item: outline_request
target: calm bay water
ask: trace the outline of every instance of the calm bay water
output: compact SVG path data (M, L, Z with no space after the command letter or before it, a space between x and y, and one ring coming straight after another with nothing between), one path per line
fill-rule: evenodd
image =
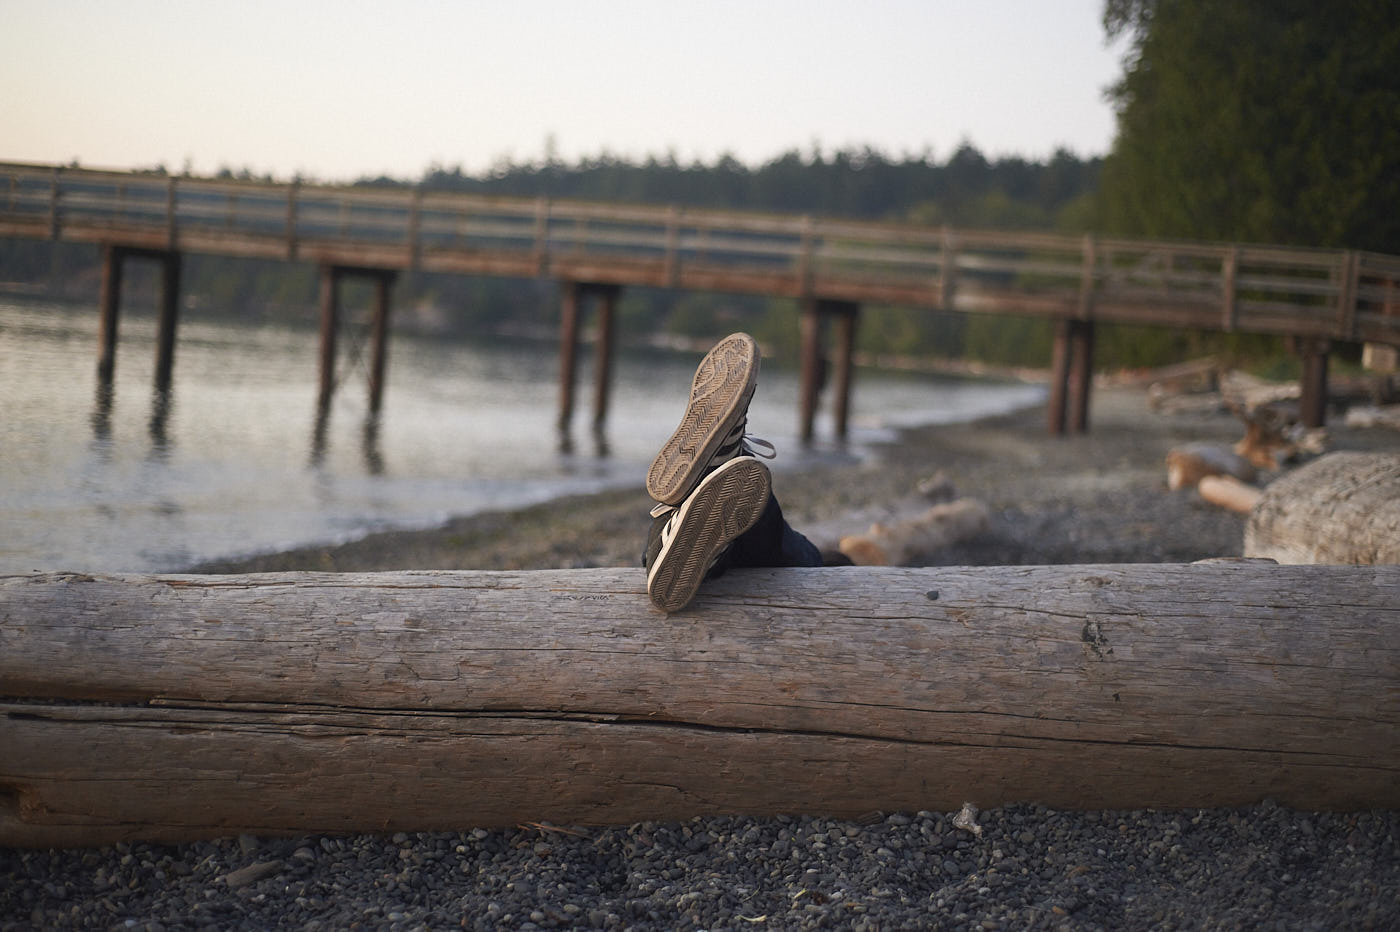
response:
M572 493L641 483L647 463L682 414L698 353L624 352L618 356L604 451L591 432L591 346L582 347L572 452L561 452L556 428L557 358L551 344L462 342L394 335L382 413L376 421L368 419L364 365L352 362L352 340L341 341L341 386L325 421L316 418L316 333L286 326L245 324L190 312L180 322L173 389L166 398L153 393L154 321L133 312L123 316L113 391L101 394L95 375L97 310L0 299L0 571L176 571L202 560L356 537L383 527L430 527L452 516L534 503ZM820 444L804 452L796 441L796 373L765 362L749 429L779 445L778 469L812 458L859 455L864 444L891 439L895 426L970 419L1036 402L1043 393L1038 387L864 372L857 374L851 444L845 451ZM831 436L830 422L818 421L818 436Z

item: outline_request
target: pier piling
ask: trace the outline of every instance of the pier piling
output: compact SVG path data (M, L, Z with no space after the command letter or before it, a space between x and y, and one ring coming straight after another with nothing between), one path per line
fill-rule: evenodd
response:
M834 416L836 436L843 441L847 434L850 395L852 380L855 326L860 306L853 302L830 300L804 299L799 312L800 343L799 434L802 444L810 444L814 436L814 422L821 395L827 381L828 366L825 338L827 318L835 319L837 328L836 366L837 388Z
M102 248L102 259L97 376L100 383L111 383L114 375L115 357L118 329L123 266L123 251L118 247L105 244Z
M371 362L369 376L369 410L376 415L381 408L387 359L387 341L391 308L390 295L396 276L393 271L380 271L374 278L374 302L371 329Z
M595 433L603 430L607 418L613 363L614 318L620 288L614 286L595 289L599 300L597 315L597 339L595 354L593 428Z
M159 309L155 374L155 386L158 392L167 392L171 385L176 335L178 324L179 297L182 261L179 252L170 252L161 256L162 274L161 302Z
M1327 389L1330 344L1328 340L1315 338L1297 338L1296 350L1301 357L1302 365L1301 391L1299 416L1304 428L1318 428L1324 426L1326 421Z
M1050 392L1048 404L1047 421L1049 433L1059 436L1068 433L1084 433L1088 431L1088 414L1092 385L1092 359L1094 343L1094 327L1091 321L1064 318L1056 321L1052 352Z
M560 360L558 430L562 437L568 434L573 411L575 378L577 355L577 335L581 285L576 282L568 281L561 284Z
M339 309L339 269L330 265L321 265L320 275L319 391L318 396L318 409L326 409L329 405L335 388L335 364Z
M621 291L620 286L572 281L565 281L560 284L561 321L560 326L560 358L558 430L566 448L573 411L577 364L577 343L583 302L590 297L596 297L598 301L595 354L593 428L595 434L601 433L606 422L611 384L616 305Z

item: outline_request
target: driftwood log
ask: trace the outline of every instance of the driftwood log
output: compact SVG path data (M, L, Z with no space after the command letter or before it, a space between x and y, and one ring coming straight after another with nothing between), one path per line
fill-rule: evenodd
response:
M1267 487L1245 525L1244 556L1270 558L1288 564L1400 564L1400 453L1372 453L1336 452L1321 457L1277 479Z
M1263 493L1258 487L1242 482L1232 476L1224 475L1210 475L1200 478L1198 486L1198 493L1202 499L1210 503L1238 513L1248 514L1259 501Z
M898 521L876 522L864 534L842 536L838 548L858 566L894 566L909 565L950 545L978 535L986 530L989 518L987 507L982 502L972 499L960 499L935 505L918 514Z
M689 611L666 618L650 609L640 570L144 577L12 576L0 580L0 845L77 845L125 839L176 840L233 834L449 829L537 820L593 825L722 813L857 813L1035 802L1063 808L1184 807L1245 804L1267 797L1304 808L1400 807L1400 567L1283 567L1243 564L734 571L706 587Z
M1238 454L1215 445L1203 443L1192 443L1171 449L1166 456L1168 489L1194 488L1205 476L1230 475L1244 482L1253 482L1257 477L1257 472L1253 464Z

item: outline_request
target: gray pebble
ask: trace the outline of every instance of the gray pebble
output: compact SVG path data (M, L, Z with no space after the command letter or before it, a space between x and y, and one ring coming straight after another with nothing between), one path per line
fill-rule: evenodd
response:
M975 929L1400 928L1400 816L1392 812L1298 813L1276 806L1182 812L1064 813L1026 806L983 811L983 839L952 830L952 813L886 814L874 822L792 817L757 819L727 817L550 832L517 829L305 839L233 838L175 846L127 845L58 851L0 850L0 932L32 928L351 928L519 928L662 929L949 928Z

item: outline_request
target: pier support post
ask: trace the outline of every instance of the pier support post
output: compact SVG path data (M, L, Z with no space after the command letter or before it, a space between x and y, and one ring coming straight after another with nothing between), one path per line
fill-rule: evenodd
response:
M1067 432L1084 433L1088 431L1088 414L1092 384L1092 358L1094 342L1093 322L1068 318L1056 320L1052 351L1050 391L1047 415L1048 431L1053 435L1062 435Z
M380 270L374 276L374 304L372 312L371 333L371 362L369 374L369 409L372 415L377 415L381 408L387 357L387 341L391 308L390 300L391 290L396 278L396 272Z
M115 357L118 329L124 255L124 249L109 244L102 247L102 258L97 376L100 383L111 383L114 375Z
M1052 435L1062 435L1065 431L1066 400L1069 377L1070 353L1070 337L1071 321L1067 319L1058 319L1054 323L1047 418L1048 431Z
M802 301L799 318L801 353L800 359L799 416L800 439L805 444L810 444L814 435L815 414L827 379L828 365L825 341L826 322L829 317L836 322L836 365L837 393L834 412L835 430L838 439L844 440L847 434L853 366L855 327L860 305L853 302L807 298Z
M836 391L834 416L836 437L841 441L845 441L847 437L853 374L853 360L856 325L860 306L852 302L833 302L831 306L836 324Z
M339 270L334 266L327 264L320 267L320 324L318 408L323 410L329 407L335 385L335 364L339 309Z
M595 296L599 302L596 337L594 385L593 428L595 435L600 435L606 420L611 386L616 304L622 287L616 285L561 281L560 371L558 427L562 450L570 449L569 431L573 412L578 350L577 346L582 302Z
M825 353L821 302L810 298L803 300L799 315L800 341L799 436L803 445L809 445L813 440L815 415L821 390L825 381Z
M620 289L614 285L595 289L599 300L597 316L597 342L595 354L593 429L596 434L603 430L606 421L612 376L613 343L615 311Z
M155 375L155 387L158 392L168 392L172 378L176 333L177 329L182 259L180 253L172 251L161 256L162 275L161 303L159 308Z
M1314 338L1301 338L1296 341L1296 349L1302 359L1302 369L1300 411L1300 420L1304 427L1317 428L1325 425L1328 398L1327 381L1330 344L1326 339Z
M1091 321L1078 320L1071 322L1071 355L1068 382L1068 430L1072 433L1087 433L1093 374L1094 325Z
M571 281L561 283L560 369L559 404L557 427L561 437L568 433L573 410L575 377L577 357L577 335L581 284Z

